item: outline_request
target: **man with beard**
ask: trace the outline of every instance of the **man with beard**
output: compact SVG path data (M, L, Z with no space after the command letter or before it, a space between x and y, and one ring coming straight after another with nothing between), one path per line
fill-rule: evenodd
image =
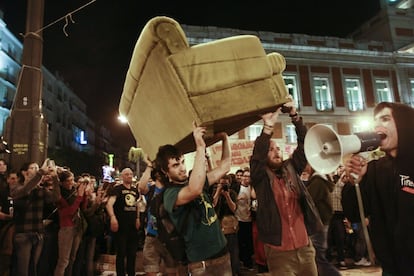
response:
M299 176L305 167L307 162L304 152L304 140L306 129L292 102L287 102L283 108L289 114L296 129L298 146L289 159L284 161L281 149L275 141L271 140L274 127L282 108L279 108L273 113L267 113L262 116L264 125L261 135L256 139L250 163L251 175L251 182L256 192L258 204L256 215L259 239L263 242L269 272L273 275L318 275L315 260L315 250L309 238L316 226L320 230L322 226L313 202Z
M414 275L414 222L413 218L414 210L414 148L412 144L414 140L414 133L412 129L412 122L414 118L414 109L404 104L397 103L381 102L374 109L375 130L382 138L380 149L385 152L386 156L378 160L368 162L359 155L354 155L345 164L347 173L351 175L351 181L359 183L364 207L365 214L369 219L370 232L375 256L382 266L383 274L388 276L397 275L407 276ZM342 196L343 207L347 214L351 214L355 219L359 219L357 202L354 185L348 189L344 188Z

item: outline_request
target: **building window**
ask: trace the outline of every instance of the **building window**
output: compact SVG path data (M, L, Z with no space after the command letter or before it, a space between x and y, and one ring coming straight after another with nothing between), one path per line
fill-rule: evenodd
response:
M5 106L5 103L6 105L8 99L7 98L7 88L4 84L0 82L0 96L1 106Z
M287 125L286 126L286 142L292 144L296 144L297 142L297 137L295 127L293 124L289 124Z
M315 102L317 111L332 111L333 109L333 103L329 85L328 78L326 77L313 77L313 85L315 93Z
M248 127L248 138L250 141L254 141L261 133L263 127L262 125L254 124Z
M376 79L375 81L375 85L377 101L378 103L381 102L391 102L393 101L391 92L389 80L383 79Z
M283 76L285 83L285 85L287 89L289 94L292 95L293 99L294 99L295 105L298 110L300 110L299 99L298 94L298 90L297 79L295 75L286 75L284 76Z
M360 82L360 79L356 78L346 78L345 80L346 94L346 98L347 106L349 111L360 111L364 110L364 106L363 99Z

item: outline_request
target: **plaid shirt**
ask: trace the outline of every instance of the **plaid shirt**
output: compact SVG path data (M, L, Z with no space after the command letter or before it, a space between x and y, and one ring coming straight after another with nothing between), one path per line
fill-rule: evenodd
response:
M341 180L340 180L339 179L335 186L333 191L331 194L333 211L336 212L343 212L343 208L341 202L342 195L341 195L344 184Z
M42 175L38 172L28 183L20 185L10 192L14 202L14 213L15 233L26 233L35 232L42 233L44 232L43 217L43 208L45 202L49 202L56 201L60 193L58 180L54 178L53 190L49 190L38 186L40 182Z

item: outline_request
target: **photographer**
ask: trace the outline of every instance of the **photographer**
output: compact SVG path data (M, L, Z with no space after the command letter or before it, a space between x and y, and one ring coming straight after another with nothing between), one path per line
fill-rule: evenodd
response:
M87 181L84 197L87 198L85 209L81 208L81 215L85 218L87 226L86 229L84 228L82 240L79 247L73 270L73 275L83 275L90 276L94 275L94 261L96 249L96 242L97 238L103 238L105 230L105 204L103 201L104 192L101 185L95 193L94 186L95 182L93 177L86 173L83 173L80 179L85 183Z
M58 260L54 274L55 276L72 275L72 269L82 236L80 211L79 209L81 202L88 203L84 199L84 195L87 184L82 177L78 181L79 185L75 189L74 174L66 169L59 174L59 179L61 183L61 197L57 203L58 207L59 221L60 227L58 235Z
M231 189L231 178L229 175L225 175L220 179L213 197L213 204L219 220L221 224L221 228L227 240L227 245L230 254L232 271L233 275L237 275L240 274L240 266L239 255L238 238L237 234L238 230L238 221L234 214L236 207L237 193Z
M14 214L13 219L15 223L14 247L15 257L17 262L12 275L29 275L29 271L35 271L42 249L44 238L43 210L45 202L52 202L57 200L60 196L59 182L57 178L56 168L47 158L40 169L36 162L24 163L20 171L22 175L19 185L11 190L10 194L13 199L14 209ZM53 189L46 189L41 185L43 176L49 174L52 178L52 183Z

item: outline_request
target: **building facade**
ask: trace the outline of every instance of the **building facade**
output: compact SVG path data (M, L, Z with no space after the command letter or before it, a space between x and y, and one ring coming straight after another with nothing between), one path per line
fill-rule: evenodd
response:
M43 84L42 93L42 112L48 123L48 149L68 148L80 152L84 152L90 155L97 155L102 157L102 160L107 161L107 154L116 150L112 145L112 140L110 131L104 126L95 124L96 123L87 116L87 105L76 95L72 89L58 73L52 73L42 65ZM23 44L7 29L6 22L3 21L3 14L0 9L0 135L4 134L5 122L8 116L9 117L19 82L19 74L21 69L21 65L23 50Z
M223 28L182 25L190 44L194 45L231 36L246 34L254 35L260 38L266 52L279 52L285 57L287 66L283 72L286 88L293 97L300 112L308 126L318 123L330 124L341 136L369 129L372 118L372 108L381 101L403 102L414 107L414 17L413 0L379 0L381 9L375 16L363 24L346 38L265 32ZM70 147L79 151L86 151L92 154L96 149L107 153L113 150L109 133L89 120L86 114L86 106L57 74L50 73L46 68L42 68L44 74L43 95L43 111L49 124L49 147ZM4 121L9 113L18 81L22 51L22 45L7 29L0 15L0 132L3 131ZM281 116L281 121L275 128L274 136L285 150L286 155L294 148L296 138L294 128L287 116ZM235 140L254 140L261 132L261 121L231 136Z
M266 52L278 52L286 58L286 68L283 74L287 90L293 97L300 112L308 126L318 123L323 123L331 126L341 135L346 135L370 129L372 121L372 109L378 103L384 101L405 103L414 107L414 55L412 51L414 44L414 11L411 7L402 9L395 2L391 5L382 2L382 9L376 16L364 24L348 38L324 37L299 34L290 34L240 30L212 27L205 27L182 25L191 45L198 44L231 36L247 34L259 37ZM296 140L294 128L286 116L281 116L281 121L275 128L274 137L285 149L286 156L290 153ZM233 139L244 139L253 140L260 134L261 128L261 121L232 136ZM407 5L406 1L399 1L399 5Z

